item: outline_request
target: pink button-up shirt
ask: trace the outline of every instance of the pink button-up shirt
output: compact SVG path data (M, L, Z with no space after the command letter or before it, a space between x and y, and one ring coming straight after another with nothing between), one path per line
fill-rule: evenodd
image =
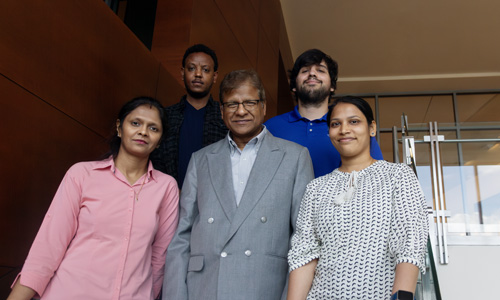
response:
M33 289L44 299L128 299L155 299L159 294L163 280L166 251L176 229L178 220L178 189L175 180L171 177L153 169L150 162L147 173L131 186L113 163L112 158L102 161L77 163L68 170L54 198L33 244L20 275L20 283ZM139 193L137 202L135 196Z

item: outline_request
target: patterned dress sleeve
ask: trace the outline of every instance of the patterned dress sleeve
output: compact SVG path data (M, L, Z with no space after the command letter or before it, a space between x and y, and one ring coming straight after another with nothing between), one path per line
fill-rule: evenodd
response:
M308 184L300 206L295 233L292 237L291 242L291 248L288 254L289 271L296 269L319 257L321 243L317 233L317 208L318 202L315 183L317 181L315 180Z
M403 263L410 263L416 265L422 273L425 273L425 256L427 248L427 240L429 231L425 197L418 180L412 170L408 166L400 164L398 168L397 174L395 174L395 181L393 193L393 206L391 218L391 229L389 247L391 252L396 258L396 264Z

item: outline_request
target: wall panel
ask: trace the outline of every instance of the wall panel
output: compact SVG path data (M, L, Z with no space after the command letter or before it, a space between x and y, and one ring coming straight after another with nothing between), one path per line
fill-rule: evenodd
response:
M108 7L100 0L75 1L1 0L0 6L0 101L4 115L3 122L7 125L0 148L0 164L2 169L0 179L0 298L6 298L12 280L22 264L50 202L66 170L77 161L99 159L107 149L106 139L113 130L117 113L123 103L136 96L161 96L163 103L170 95L182 92L182 87L163 67L160 63Z

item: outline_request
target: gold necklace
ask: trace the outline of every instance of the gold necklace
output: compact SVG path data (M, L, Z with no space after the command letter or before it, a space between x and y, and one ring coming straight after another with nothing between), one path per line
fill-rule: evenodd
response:
M147 172L144 176L144 179L138 192L136 194L134 189L134 196L137 203L139 199L139 195L142 190L143 187L145 183L147 176Z

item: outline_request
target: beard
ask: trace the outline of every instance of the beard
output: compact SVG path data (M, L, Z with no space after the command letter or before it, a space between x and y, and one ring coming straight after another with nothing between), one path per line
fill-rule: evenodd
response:
M305 88L301 86L297 86L296 91L296 96L298 100L305 106L317 106L324 102L325 99L329 100L330 92L328 87L322 86L320 88L314 89Z
M191 90L185 81L184 82L187 94L189 94L192 98L196 99L200 99L203 98L209 94L212 86L211 84L206 90L200 91L199 92Z

